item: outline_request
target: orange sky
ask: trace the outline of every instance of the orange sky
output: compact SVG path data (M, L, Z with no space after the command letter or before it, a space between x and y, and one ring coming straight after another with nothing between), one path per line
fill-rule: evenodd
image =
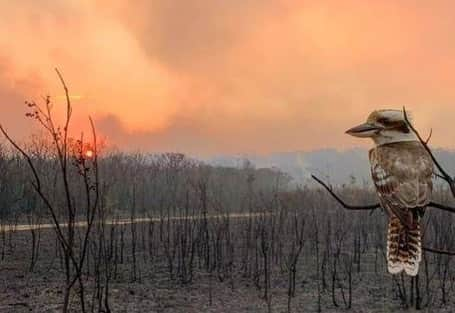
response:
M455 148L455 131L451 125L455 119L455 3L451 1L411 1L309 0L305 1L221 0L137 0L53 0L19 1L0 0L0 121L18 137L31 132L28 122L23 116L25 99L39 100L42 95L50 94L61 107L62 95L53 67L58 66L63 73L73 95L78 96L74 101L75 118L73 127L80 130L89 114L94 117L100 133L108 137L108 142L125 148L152 151L178 151L196 154L245 153L266 153L278 151L308 150L326 147L345 148L369 144L344 135L346 129L364 120L370 111L376 108L399 108L403 105L412 110L417 126L425 133L433 127L432 143L436 146Z

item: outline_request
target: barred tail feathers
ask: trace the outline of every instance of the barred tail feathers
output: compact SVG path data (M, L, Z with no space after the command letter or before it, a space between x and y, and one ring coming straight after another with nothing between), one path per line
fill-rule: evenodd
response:
M387 251L388 271L392 274L398 274L404 270L406 274L413 276L417 275L421 258L421 243L420 224L417 219L412 228L408 228L403 225L398 217L392 215L389 220L387 242Z

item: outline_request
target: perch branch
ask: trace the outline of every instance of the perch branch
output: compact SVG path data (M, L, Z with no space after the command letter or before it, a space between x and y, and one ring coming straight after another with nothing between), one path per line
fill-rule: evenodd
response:
M376 204L361 206L355 206L347 204L338 196L333 192L332 188L331 188L321 180L312 174L311 176L313 179L326 189L335 200L346 209L351 210L373 210L380 207L380 204ZM425 251L438 254L442 254L451 256L455 255L455 251L450 251L432 248L423 246L422 249ZM450 212L455 214L455 208L450 207L440 204L434 202L430 202L428 206L436 208Z
M376 209L380 207L380 204L378 203L370 205L360 206L356 206L345 203L341 198L334 193L332 189L321 180L314 175L311 175L311 177L326 189L335 200L346 209L351 210L372 210Z
M433 201L429 203L428 206L429 207L437 208L438 209L452 213L455 213L455 208L453 207L448 206L434 202Z

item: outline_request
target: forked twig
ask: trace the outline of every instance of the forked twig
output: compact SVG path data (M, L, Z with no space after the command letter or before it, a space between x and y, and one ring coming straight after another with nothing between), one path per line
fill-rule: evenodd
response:
M441 174L439 177L445 180L449 185L452 194L455 198L455 182L453 178L446 172L437 160L434 155L432 151L429 147L427 143L428 141L423 140L423 139L419 133L410 122L405 108L404 106L403 109L404 118L406 122L409 127L417 137L425 149L429 154L433 162Z

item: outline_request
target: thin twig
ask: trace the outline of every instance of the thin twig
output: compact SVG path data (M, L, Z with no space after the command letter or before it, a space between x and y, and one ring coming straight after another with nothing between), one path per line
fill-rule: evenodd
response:
M425 143L426 144L428 145L428 143L430 140L432 136L433 130L431 127L429 135L426 140Z
M425 251L433 253L446 255L453 256L455 255L455 251L442 250L440 249L431 248L423 246L422 249Z
M351 210L373 210L379 208L380 208L380 204L378 203L370 205L360 206L356 206L345 203L340 197L335 194L329 186L328 186L322 181L314 175L311 175L311 177L326 189L336 201L346 209Z

